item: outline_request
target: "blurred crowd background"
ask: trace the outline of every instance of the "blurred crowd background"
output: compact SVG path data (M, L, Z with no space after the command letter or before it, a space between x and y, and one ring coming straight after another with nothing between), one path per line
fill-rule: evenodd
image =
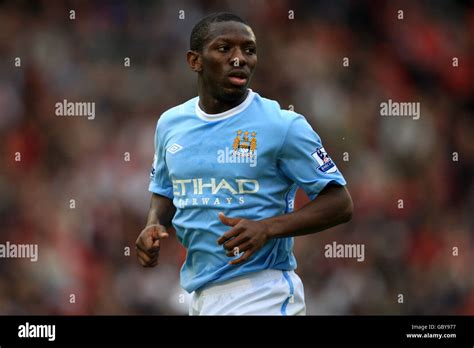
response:
M325 147L345 176L356 207L352 222L321 233L296 239L297 272L304 282L309 314L474 314L474 188L473 184L474 136L474 7L471 1L287 1L281 0L201 1L42 1L0 1L0 243L34 243L39 245L39 260L35 263L25 259L0 259L0 314L187 314L187 299L179 285L179 269L186 253L173 236L162 246L160 265L154 269L141 269L134 253L134 242L145 222L150 195L147 189L153 153L153 137L157 119L163 111L196 96L196 77L184 62L190 33L197 20L214 11L231 11L248 20L257 35L259 62L251 87L254 91L304 115L324 140ZM324 258L324 246L331 242L365 244L365 260ZM380 116L380 103L389 100L421 103L421 118ZM55 104L64 100L96 103L96 118L55 116ZM303 205L308 199L300 191L297 206ZM15 152L21 152L21 161L15 161ZM15 66L15 57L21 58L21 66ZM342 65L344 57L349 58L349 66ZM130 67L123 65L128 56Z

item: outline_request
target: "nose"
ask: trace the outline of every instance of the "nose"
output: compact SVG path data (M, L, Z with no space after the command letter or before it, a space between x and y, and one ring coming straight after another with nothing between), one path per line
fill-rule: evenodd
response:
M232 52L230 64L235 67L241 67L246 65L247 64L245 56L240 48L236 47Z

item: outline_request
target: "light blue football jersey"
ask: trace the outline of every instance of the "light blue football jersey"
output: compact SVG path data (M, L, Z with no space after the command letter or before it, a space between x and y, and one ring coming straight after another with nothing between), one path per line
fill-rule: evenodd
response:
M186 259L181 269L181 285L188 293L210 284L264 269L295 270L296 262L293 252L293 238L272 239L246 262L238 265L229 265L230 258L226 254L224 248L215 241L230 228L219 221L218 213L222 212L227 216L259 220L292 212L297 187L301 187L313 201L328 183L346 184L342 175L324 149L320 139L302 115L281 109L278 103L249 90L247 98L239 106L219 114L207 114L198 106L199 98L194 98L163 113L158 121L155 136L155 154L151 174L150 191L170 198L177 209L173 221L178 239L187 250Z

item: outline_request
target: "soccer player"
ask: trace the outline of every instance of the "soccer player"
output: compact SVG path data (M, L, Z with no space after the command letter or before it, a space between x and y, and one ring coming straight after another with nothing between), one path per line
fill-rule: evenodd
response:
M163 113L158 121L155 136L155 152L149 188L152 194L147 222L136 242L138 258L143 267L157 266L161 240L169 237L165 227L172 223L176 230L177 237L187 250L187 256L181 270L181 286L191 294L190 315L256 314L263 315L297 315L306 314L302 282L295 272L296 262L293 252L293 237L321 231L350 220L352 213L352 200L345 186L345 180L323 147L320 138L301 115L280 108L278 102L262 97L248 87L257 62L257 48L255 35L249 25L238 16L227 13L217 13L203 18L194 28L191 35L187 61L192 71L197 72L198 96ZM296 187L301 187L312 200L300 210L293 212Z

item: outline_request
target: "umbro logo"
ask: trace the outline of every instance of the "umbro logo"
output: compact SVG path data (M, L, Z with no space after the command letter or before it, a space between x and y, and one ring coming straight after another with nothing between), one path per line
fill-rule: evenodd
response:
M172 154L174 154L179 151L183 148L182 146L176 143L173 144L167 148L167 151L171 153Z

